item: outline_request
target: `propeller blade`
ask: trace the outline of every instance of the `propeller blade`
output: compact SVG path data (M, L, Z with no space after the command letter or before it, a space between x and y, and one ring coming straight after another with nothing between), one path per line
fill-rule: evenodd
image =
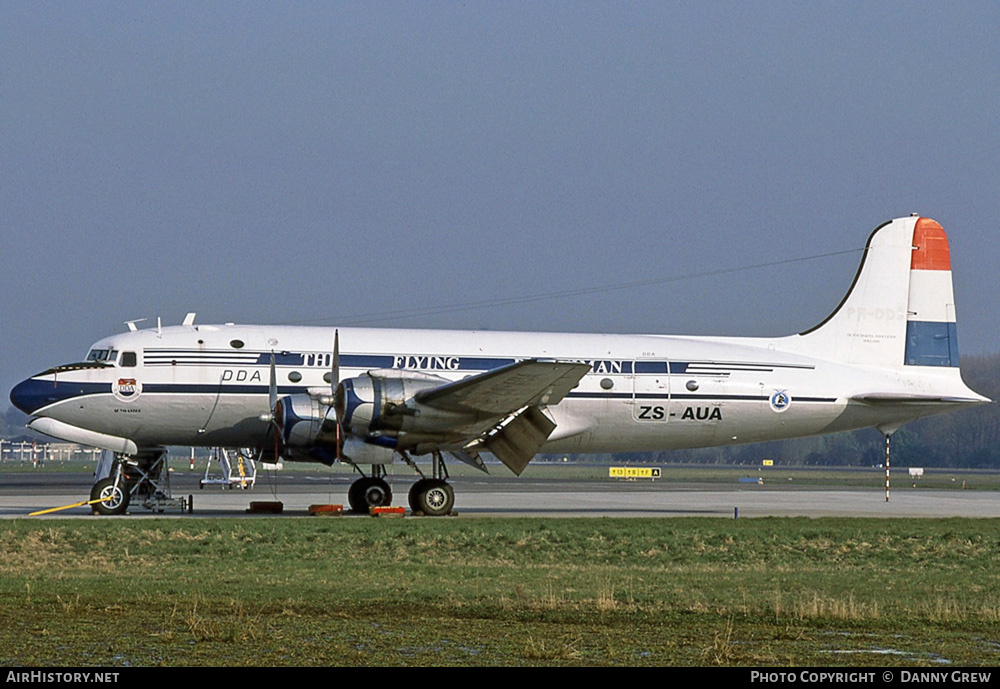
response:
M273 433L274 447L273 445L274 461L277 462L281 459L282 430L281 425L278 419L279 411L283 414L283 409L278 408L282 406L279 400L276 404L272 413L274 419L270 425L271 430Z
M339 376L339 370L340 366L339 359L339 330L335 330L332 358L331 375L331 399L335 394L340 381Z
M336 458L338 462L342 460L343 434L341 405L337 400L337 393L340 383L339 329L335 331L333 347L331 371L331 399L333 401L336 423Z
M272 349L270 356L270 368L269 391L269 409L273 416L278 399L277 391L276 376L275 357Z
M273 450L275 461L281 456L281 444L282 426L281 417L283 413L277 391L275 358L273 349L270 356L269 397L269 412L261 415L260 419L267 422L268 426L264 443L267 444L267 435L273 436L274 446Z

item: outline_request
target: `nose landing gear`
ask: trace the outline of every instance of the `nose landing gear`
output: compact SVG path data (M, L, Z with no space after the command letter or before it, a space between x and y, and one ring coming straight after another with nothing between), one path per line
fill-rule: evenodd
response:
M108 477L95 483L91 490L90 501L100 500L92 504L92 509L95 513L106 516L119 515L125 513L130 502L130 493L124 480L120 481L113 477Z

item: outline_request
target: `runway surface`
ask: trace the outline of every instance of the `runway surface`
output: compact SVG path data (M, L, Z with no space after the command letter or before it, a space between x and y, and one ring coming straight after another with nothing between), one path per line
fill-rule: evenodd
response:
M695 516L730 518L781 516L821 517L826 516L887 517L1000 517L1000 492L981 490L929 490L907 487L892 492L890 503L885 501L884 489L790 489L783 486L706 484L578 479L459 478L452 480L456 497L455 510L460 517L648 517L661 518ZM307 515L311 504L345 504L350 479L347 475L331 476L297 471L259 479L254 490L226 489L215 485L199 489L200 473L177 472L170 478L173 497L193 497L193 516L170 507L161 514L134 503L128 513L132 518L169 517L245 517L250 501L282 501L285 516ZM87 500L92 480L88 473L0 473L0 518L26 517L31 512ZM406 506L411 478L391 480L395 505ZM90 507L78 507L34 519L77 517L90 517Z

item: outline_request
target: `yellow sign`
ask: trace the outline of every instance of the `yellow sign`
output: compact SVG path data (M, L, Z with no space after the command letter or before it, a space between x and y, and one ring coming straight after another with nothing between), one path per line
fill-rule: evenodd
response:
M764 459L763 462L763 466L773 466L773 460L769 459Z
M660 478L661 474L660 468L656 467L609 467L609 478L644 478L655 479Z

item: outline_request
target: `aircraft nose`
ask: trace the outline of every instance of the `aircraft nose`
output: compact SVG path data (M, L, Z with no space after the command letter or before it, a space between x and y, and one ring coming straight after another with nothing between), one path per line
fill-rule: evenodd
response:
M15 407L28 414L33 414L35 410L41 407L44 403L43 393L41 389L42 384L38 381L31 379L27 379L17 384L10 392L10 401Z

